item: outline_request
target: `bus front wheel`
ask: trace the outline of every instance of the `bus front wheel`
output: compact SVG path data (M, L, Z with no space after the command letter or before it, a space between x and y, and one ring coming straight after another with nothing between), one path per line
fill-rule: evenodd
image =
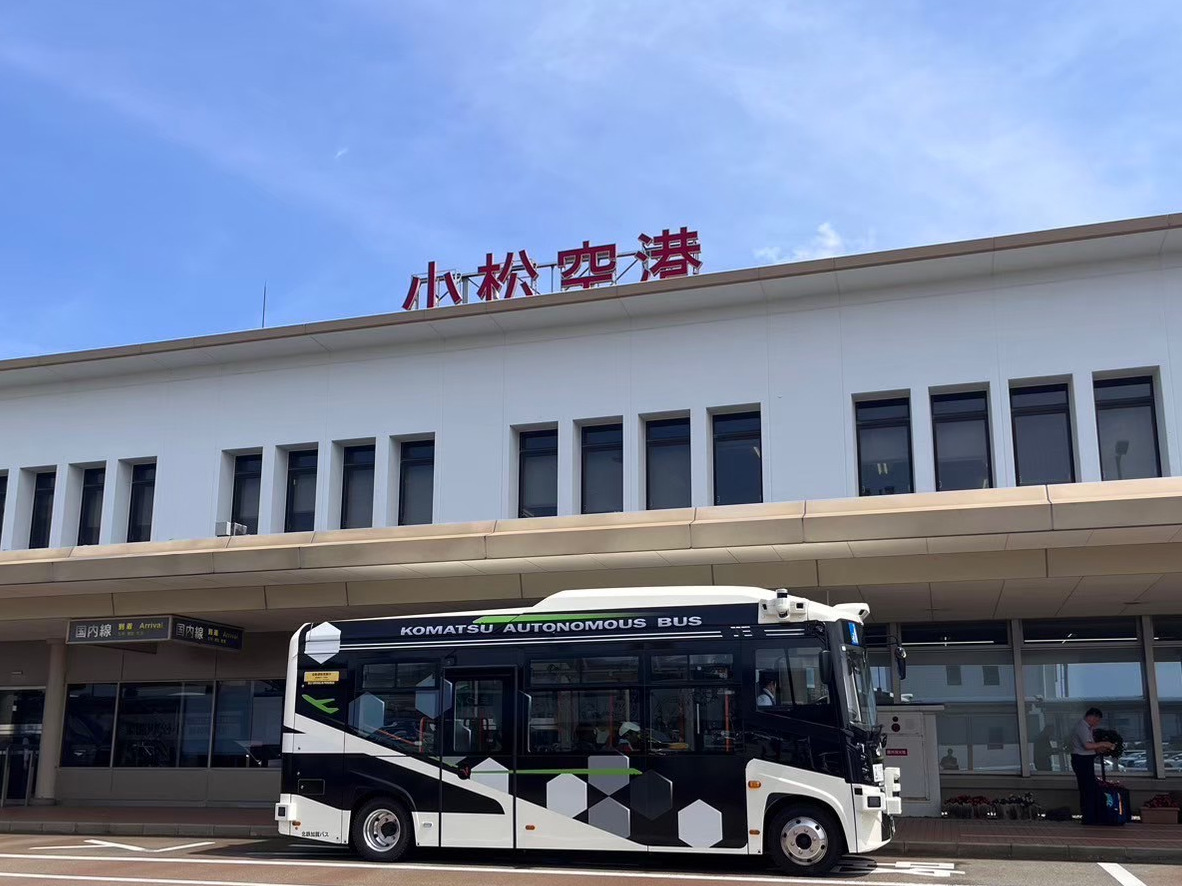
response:
M832 815L814 806L800 805L786 808L775 815L768 836L770 853L780 868L789 873L819 875L826 873L840 860L845 851L844 836Z
M352 815L351 838L355 851L369 862L394 862L401 858L411 845L413 834L413 823L410 813L401 802L387 798L376 798L365 803Z

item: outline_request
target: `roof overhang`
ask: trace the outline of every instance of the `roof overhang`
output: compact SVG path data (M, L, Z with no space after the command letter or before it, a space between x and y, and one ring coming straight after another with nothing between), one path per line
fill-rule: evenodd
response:
M1086 615L1182 613L1182 478L1140 480L458 524L226 538L0 553L0 638L63 619L167 611L222 619L254 629L286 627L306 617L340 617L534 601L569 588L716 584L785 587L823 603L866 602L873 620L966 619Z

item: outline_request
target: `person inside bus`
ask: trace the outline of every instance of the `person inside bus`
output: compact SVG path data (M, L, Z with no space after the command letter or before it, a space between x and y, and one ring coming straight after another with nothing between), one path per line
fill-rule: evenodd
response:
M615 748L620 752L626 754L643 752L641 729L637 723L630 721L626 721L619 727L619 739Z
M760 679L759 686L759 690L756 701L757 707L769 707L778 704L778 681L775 674L768 672L764 672Z
M599 750L599 746L596 741L596 730L590 724L581 724L575 729L573 750L579 752L594 752Z

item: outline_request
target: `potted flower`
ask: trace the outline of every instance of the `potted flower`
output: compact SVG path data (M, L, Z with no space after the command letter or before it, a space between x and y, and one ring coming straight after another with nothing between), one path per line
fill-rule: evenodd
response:
M1179 824L1179 804L1168 794L1160 794L1143 803L1140 814L1142 822L1150 824Z

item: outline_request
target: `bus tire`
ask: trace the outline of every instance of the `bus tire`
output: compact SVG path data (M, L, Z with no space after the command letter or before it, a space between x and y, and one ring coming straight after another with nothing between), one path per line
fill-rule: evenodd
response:
M386 797L378 797L368 801L358 808L352 816L350 832L351 841L355 851L365 860L373 862L395 862L403 856L413 843L413 819L403 802Z
M827 873L844 856L846 849L844 835L834 816L816 805L792 804L775 814L768 832L768 849L778 866L787 873L817 876Z

